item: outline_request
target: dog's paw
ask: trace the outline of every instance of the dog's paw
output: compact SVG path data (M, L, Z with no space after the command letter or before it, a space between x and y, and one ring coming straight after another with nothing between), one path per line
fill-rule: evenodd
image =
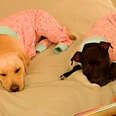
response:
M60 80L64 80L66 77L63 75L61 75L60 78Z

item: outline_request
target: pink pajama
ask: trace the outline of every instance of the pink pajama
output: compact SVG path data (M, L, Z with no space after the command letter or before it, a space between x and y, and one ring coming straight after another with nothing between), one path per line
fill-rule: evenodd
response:
M16 32L20 39L23 44L27 54L28 54L30 58L36 55L36 51L35 47L38 41L39 37L40 36L42 35L46 37L47 39L40 41L39 45L40 44L42 44L46 46L47 47L53 43L57 44L60 43L66 44L68 47L72 43L70 39L69 38L67 30L58 23L55 18L46 12L42 10L35 9L31 10L23 11L14 15L10 16L7 18L0 21L0 26L4 26L9 28L15 32Z
M96 36L97 37L102 37L108 41L109 42L110 42L113 47L113 50L111 47L109 51L110 55L112 61L116 61L116 13L111 13L113 14L108 14L108 15L102 18L95 23L89 33L83 38L84 40L91 37L91 38Z

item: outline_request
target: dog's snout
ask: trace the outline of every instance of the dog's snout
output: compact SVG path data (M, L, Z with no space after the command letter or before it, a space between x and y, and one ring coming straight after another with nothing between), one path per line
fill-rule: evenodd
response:
M11 92L15 92L19 91L19 86L15 84L12 84L10 88Z

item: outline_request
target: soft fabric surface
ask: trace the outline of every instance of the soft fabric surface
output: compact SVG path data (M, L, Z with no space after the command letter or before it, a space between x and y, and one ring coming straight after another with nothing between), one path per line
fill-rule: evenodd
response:
M61 53L61 54L57 55L53 53L54 45L52 46L44 52L36 56L31 63L28 74L27 74L25 82L26 83L24 91L19 92L15 93L10 93L1 88L0 89L0 116L72 116L77 113L85 111L102 105L106 105L112 102L112 98L116 95L116 82L113 82L104 87L100 88L100 87L94 84L90 84L86 78L81 71L76 72L71 75L69 79L63 80L59 80L59 76L63 73L71 68L70 63L70 59L76 50L80 47L81 39L84 34L88 32L94 22L101 17L111 12L116 11L110 0L54 0L48 1L50 0L35 0L33 3L33 0L21 0L19 1L13 0L11 1L1 1L0 8L0 18L2 18L16 12L30 8L41 8L49 12L62 24L69 28L72 33L76 34L78 38L73 43L67 51Z

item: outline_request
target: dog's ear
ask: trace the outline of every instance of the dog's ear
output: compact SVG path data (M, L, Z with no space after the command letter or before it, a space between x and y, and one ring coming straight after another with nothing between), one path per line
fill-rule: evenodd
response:
M81 62L81 55L82 53L78 51L77 51L71 59L71 63L72 61L71 66L73 63L73 61L77 62Z
M18 55L19 57L23 62L25 68L25 72L27 72L28 66L30 62L30 58L24 53L22 53Z
M103 49L108 50L110 46L112 49L113 47L111 45L111 43L102 41L101 40L100 45Z

